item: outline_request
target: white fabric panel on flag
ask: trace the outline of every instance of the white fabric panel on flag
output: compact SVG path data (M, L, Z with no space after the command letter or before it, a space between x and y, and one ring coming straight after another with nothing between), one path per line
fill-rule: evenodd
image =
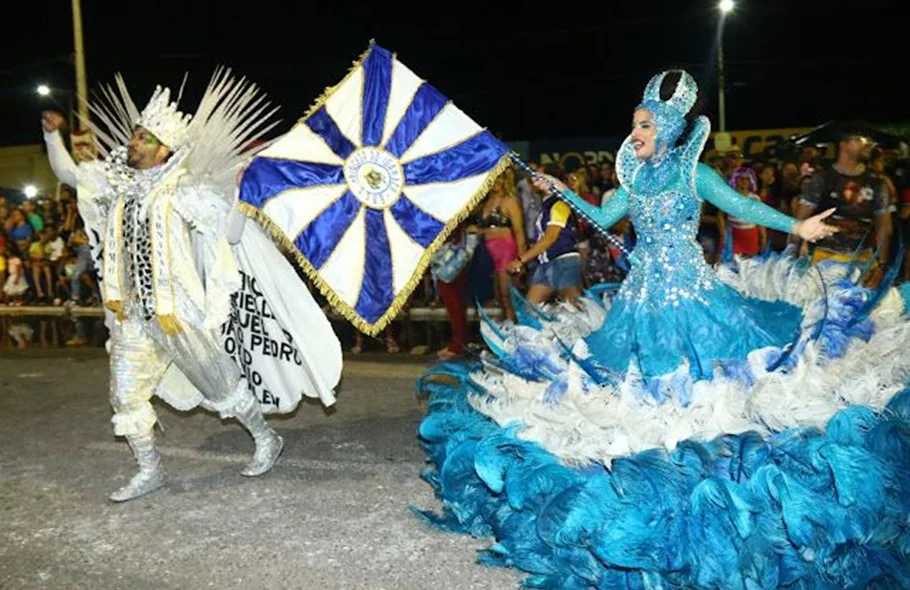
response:
M260 157L297 160L304 158L309 162L337 165L343 165L344 161L329 148L325 141L311 130L304 123L296 126L274 144L256 155Z
M417 91L423 83L421 79L395 59L392 64L391 91L390 93L381 145L386 144L410 105Z
M453 182L443 183L433 183L422 185L409 185L405 187L403 193L420 208L434 217L446 223L465 206L465 195L472 195L476 193L486 180L487 174L481 174Z
M400 160L402 164L445 150L458 144L482 131L482 128L462 111L452 103L448 103L406 152L402 156Z
M366 240L365 207L358 214L335 249L320 270L320 274L342 300L352 307L356 304L359 296L364 272Z
M410 279L425 250L401 229L401 228L389 209L384 212L387 233L393 262L393 288L396 295L401 291Z
M293 241L306 226L346 192L348 188L346 184L337 185L321 185L303 188L292 189L272 198L264 205L263 212Z
M364 76L363 67L358 67L352 74L328 99L325 104L326 111L333 119L342 133L357 147L361 147L362 123L362 108Z

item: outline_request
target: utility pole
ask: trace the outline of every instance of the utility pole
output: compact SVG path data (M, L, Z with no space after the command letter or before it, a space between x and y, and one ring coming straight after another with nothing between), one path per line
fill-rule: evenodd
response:
M82 121L88 119L89 115L87 103L87 83L83 37L82 17L80 0L72 0L73 25L74 31L75 65L77 104L79 115L79 121L78 126L81 130L83 126Z

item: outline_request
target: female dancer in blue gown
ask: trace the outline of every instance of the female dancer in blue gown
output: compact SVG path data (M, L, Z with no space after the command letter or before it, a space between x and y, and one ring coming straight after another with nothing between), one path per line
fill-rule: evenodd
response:
M692 116L698 91L690 75L674 71L654 77L646 90L644 100L634 114L632 132L618 153L617 172L621 185L615 197L601 209L588 203L553 178L540 178L535 184L545 192L557 187L582 214L603 228L609 228L628 214L640 239L632 256L634 263L601 328L585 339L605 368L623 374L634 356L646 379L671 372L686 360L695 378L712 377L714 361L745 358L749 351L766 346L784 346L798 333L802 313L792 304L746 299L719 281L706 263L701 246L696 240L703 198L724 211L812 242L837 230L821 222L833 209L801 222L757 201L749 200L736 193L715 171L698 160L709 132L707 119ZM661 87L673 93L668 100L661 100ZM692 130L681 139L692 117Z
M902 291L885 285L875 292L856 285L862 270L837 263L808 270L803 262L774 254L710 269L695 238L703 199L734 216L813 241L837 231L822 221L832 210L801 222L734 192L713 170L697 162L709 133L709 122L697 114L698 88L688 73L670 70L652 78L633 117L633 130L618 152L617 169L622 188L602 209L591 205L551 178L538 177L539 189L556 189L579 214L605 230L627 215L638 233L630 272L618 291L544 309L519 301L519 322L481 326L491 351L474 364L446 363L432 369L418 384L431 395L430 410L419 431L434 468L425 475L445 504L443 515L426 517L448 529L495 536L496 543L481 556L484 563L514 566L532 574L525 584L545 588L890 588L910 584L910 394L903 391L910 372L910 324Z

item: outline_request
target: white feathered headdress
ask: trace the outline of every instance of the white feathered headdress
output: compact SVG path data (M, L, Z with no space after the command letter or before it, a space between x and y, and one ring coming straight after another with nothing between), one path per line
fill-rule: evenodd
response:
M141 126L149 130L164 144L183 155L188 169L194 176L205 177L214 184L232 182L238 167L253 154L244 152L248 146L262 137L281 121L268 121L279 107L271 109L260 89L245 78L234 78L230 69L219 67L214 73L195 113L189 116L177 110L183 89L182 85L176 101L170 102L170 89L158 87L144 110L139 112L120 74L115 75L116 88L109 85L102 86L94 101L89 102L89 108L100 124L90 121L85 122L94 133L101 153L106 157L113 150L127 144L135 128ZM256 151L267 146L262 145Z

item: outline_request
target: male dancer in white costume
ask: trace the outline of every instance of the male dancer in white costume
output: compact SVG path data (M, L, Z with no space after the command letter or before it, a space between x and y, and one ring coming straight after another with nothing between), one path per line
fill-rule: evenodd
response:
M100 258L104 303L109 313L110 341L110 396L115 434L127 437L140 469L128 484L109 496L115 502L127 501L163 487L166 481L153 431L157 418L150 401L155 394L182 410L199 405L224 417L234 417L251 433L256 445L253 457L241 474L254 477L269 472L283 449L283 440L266 422L260 403L251 391L241 368L223 346L220 331L231 315L231 295L242 287L241 273L230 245L238 243L243 229L242 216L232 212L237 196L235 180L244 160L242 149L274 126L262 126L271 113L264 114L255 87L217 72L193 117L179 112L167 89L157 88L146 108L139 114L118 76L119 98L111 88L106 88L107 105L89 105L107 129L91 125L109 151L104 160L74 164L58 133L64 119L57 113L45 113L42 120L51 165L61 181L77 188L81 216L102 241L93 245ZM328 366L315 369L318 396L326 403L335 403L331 391L340 373L340 347ZM326 337L324 315L318 327L320 337ZM322 343L332 355L332 340ZM304 354L304 365L315 363Z

